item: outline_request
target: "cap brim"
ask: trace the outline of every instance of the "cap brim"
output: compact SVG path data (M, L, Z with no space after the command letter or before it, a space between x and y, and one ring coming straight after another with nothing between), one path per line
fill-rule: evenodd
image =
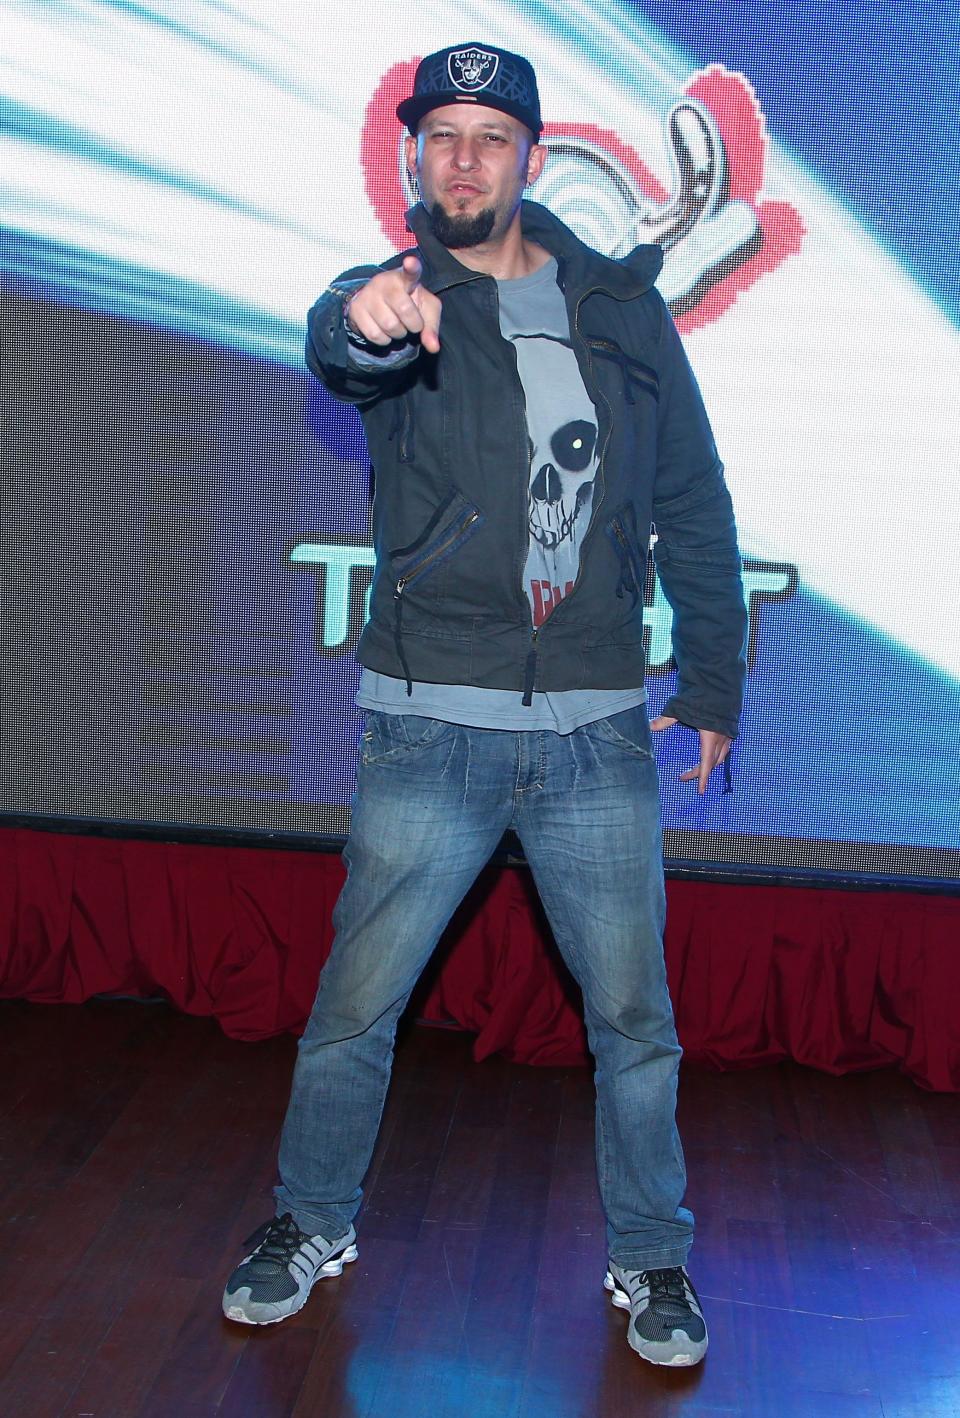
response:
M502 101L495 95L431 94L410 97L397 105L396 114L399 120L404 123L411 133L415 133L420 122L427 113L435 109L457 103L495 109L512 117L529 129L537 140L542 132L542 122L535 126L530 123L529 117L507 102Z

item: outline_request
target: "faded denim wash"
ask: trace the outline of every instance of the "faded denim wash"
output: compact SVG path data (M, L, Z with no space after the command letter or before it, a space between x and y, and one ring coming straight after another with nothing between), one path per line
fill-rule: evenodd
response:
M277 1211L290 1211L302 1230L332 1238L345 1232L360 1206L362 1182L371 1160L389 1081L397 1021L444 928L508 827L521 841L562 956L582 990L589 1043L596 1065L596 1158L611 1258L626 1269L683 1265L692 1242L693 1216L682 1204L686 1173L674 1115L679 1054L663 959L664 894L658 783L645 706L641 705L563 735L472 728L417 716L367 712L350 838L344 853L348 876L334 913L335 940L300 1047L281 1143Z

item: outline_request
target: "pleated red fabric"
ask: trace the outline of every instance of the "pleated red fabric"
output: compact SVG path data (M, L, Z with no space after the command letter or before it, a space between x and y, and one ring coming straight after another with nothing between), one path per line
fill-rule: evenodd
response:
M99 993L165 998L187 1013L215 1016L228 1036L251 1040L302 1028L332 939L331 914L344 874L339 857L305 852L99 838L0 828L0 996L50 1002L79 1002ZM688 1056L723 1070L790 1060L833 1073L896 1065L925 1088L960 1091L960 899L947 896L675 881L668 883L667 963L680 1037ZM420 1018L473 1031L478 1060L499 1051L514 1061L543 1065L583 1064L588 1059L576 988L562 966L525 868L487 868L458 912L414 998Z

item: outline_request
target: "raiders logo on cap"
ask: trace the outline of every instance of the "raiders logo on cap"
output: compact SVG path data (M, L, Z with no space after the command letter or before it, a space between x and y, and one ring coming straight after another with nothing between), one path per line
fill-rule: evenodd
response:
M495 78L499 64L499 55L474 47L451 51L448 57L448 73L453 87L468 93L473 93L483 89Z
M530 129L536 141L543 130L535 72L526 58L496 46L471 42L451 46L427 56L418 62L414 78L414 94L397 104L396 114L414 135L420 120L432 109L459 102L494 108L510 115Z

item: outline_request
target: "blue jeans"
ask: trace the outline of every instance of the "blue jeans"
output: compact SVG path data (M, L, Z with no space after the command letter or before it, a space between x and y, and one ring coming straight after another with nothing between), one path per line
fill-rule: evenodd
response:
M664 899L658 782L644 705L582 727L568 735L469 728L423 717L367 712L350 836L343 856L349 872L334 913L335 940L299 1050L280 1147L277 1210L291 1213L302 1230L331 1239L344 1233L358 1210L389 1083L397 1021L446 924L508 827L518 833L562 956L582 990L588 1042L596 1064L596 1158L611 1258L629 1269L682 1265L692 1242L693 1216L682 1206L686 1174L674 1115L680 1051L666 982L662 946Z

